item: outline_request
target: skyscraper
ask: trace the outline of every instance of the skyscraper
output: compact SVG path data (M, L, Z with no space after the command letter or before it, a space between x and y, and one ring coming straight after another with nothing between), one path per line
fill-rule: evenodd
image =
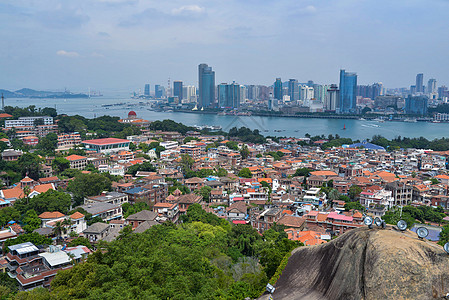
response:
M288 83L288 94L290 97L290 101L295 101L299 100L299 87L298 80L294 79L290 79Z
M356 110L356 101L357 79L357 73L347 73L343 68L340 72L340 87L339 85L340 93L340 102L339 109L340 113L354 113Z
M276 78L276 80L274 84L274 98L278 100L282 100L283 95L282 88L282 83L281 78Z
M416 75L416 93L422 93L424 92L423 77L423 73L420 73Z
M145 84L144 93L145 96L150 96L150 84Z
M156 99L160 99L164 97L164 87L160 85L155 85L155 97Z
M183 85L182 81L174 81L173 84L173 92L174 90L173 96L175 97L177 96L180 102L183 98Z
M437 93L437 83L436 79L429 79L428 82L427 92L428 94L432 94Z
M214 105L215 99L215 72L206 64L200 64L198 68L199 82L199 105L202 107L210 107Z
M229 108L237 108L240 106L241 96L241 90L240 85L234 82L231 84L223 83L218 86L218 104L220 108L224 107Z
M324 109L327 111L336 111L337 107L338 109L339 100L340 100L338 87L337 86L336 84L332 84L327 90L326 96L325 98Z

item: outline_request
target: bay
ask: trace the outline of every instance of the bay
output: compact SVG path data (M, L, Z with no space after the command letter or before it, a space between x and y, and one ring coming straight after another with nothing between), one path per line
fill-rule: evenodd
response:
M342 137L347 137L361 140L370 138L374 135L381 135L389 139L400 136L405 137L423 137L430 139L445 137L449 137L449 123L438 123L418 122L414 123L400 122L381 122L367 120L306 118L245 116L222 116L211 114L168 112L158 112L149 110L148 101L140 99L131 99L128 95L118 94L112 94L101 97L74 99L41 99L15 98L5 99L5 105L23 107L34 105L39 108L46 107L55 107L60 114L79 115L90 118L106 115L116 116L125 118L130 110L135 111L139 117L152 121L157 120L171 119L187 125L219 125L226 131L233 127L240 127L244 126L253 129L258 129L263 135L272 136L303 137L307 133L313 136L325 134L325 136L338 134Z

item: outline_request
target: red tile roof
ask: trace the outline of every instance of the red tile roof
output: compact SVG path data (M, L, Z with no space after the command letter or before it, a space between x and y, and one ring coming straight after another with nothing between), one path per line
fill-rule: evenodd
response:
M86 140L81 143L87 144L100 145L118 144L121 143L129 143L129 141L125 139L111 138L101 138L103 139L98 139Z
M45 212L39 215L39 218L44 219L52 219L64 217L65 215L57 211L53 212Z

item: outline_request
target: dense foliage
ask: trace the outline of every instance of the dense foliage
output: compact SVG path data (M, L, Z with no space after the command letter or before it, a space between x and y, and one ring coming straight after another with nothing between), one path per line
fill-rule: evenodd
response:
M424 206L414 207L409 205L402 208L402 216L401 213L400 208L394 208L386 212L386 213L382 218L389 224L396 224L401 219L406 220L408 227L412 227L412 225L418 221L422 223L428 222L441 223L443 218L446 216L443 212L443 210L441 207L435 208Z
M76 176L75 179L70 181L68 185L68 191L72 192L76 205L83 203L84 197L99 195L102 191L111 191L111 181L106 175L96 173L84 174L83 173Z
M150 129L153 130L169 131L178 132L184 135L189 131L193 131L197 130L193 127L187 126L181 123L178 123L172 120L165 119L167 120L159 121L160 120L155 121L150 124Z
M133 176L135 176L138 171L152 172L156 172L156 168L150 163L152 162L145 162L141 164L136 164L129 167L126 173L126 174L130 174Z
M251 143L255 143L260 144L265 143L266 139L265 138L257 129L253 130L250 129L246 127L242 127L238 129L237 127L234 127L229 130L228 136L232 137L236 137L240 139L241 141Z
M20 199L15 202L14 206L19 212L24 213L30 210L34 210L38 215L44 212L51 211L49 212L58 211L65 214L69 211L71 203L71 197L66 193L50 189L46 192L38 195L31 198L27 198L27 197Z
M88 258L87 262L75 265L72 269L59 272L51 284L52 288L51 293L40 289L18 294L15 299L35 298L40 299L226 299L238 300L248 297L253 299L259 297L264 290L270 276L274 274L283 259L298 243L287 240L282 226L275 226L262 236L249 225L232 225L228 222L202 210L199 205L191 205L182 225L167 223L154 226L142 234L131 233L130 228L125 228L117 240L110 243L100 245L101 251L97 251Z

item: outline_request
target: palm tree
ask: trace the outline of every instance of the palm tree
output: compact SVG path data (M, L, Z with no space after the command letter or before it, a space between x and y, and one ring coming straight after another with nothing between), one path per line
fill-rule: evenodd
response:
M53 226L53 234L55 234L57 238L57 240L61 238L60 237L62 233L64 228L63 221L57 221L55 224L54 228Z

